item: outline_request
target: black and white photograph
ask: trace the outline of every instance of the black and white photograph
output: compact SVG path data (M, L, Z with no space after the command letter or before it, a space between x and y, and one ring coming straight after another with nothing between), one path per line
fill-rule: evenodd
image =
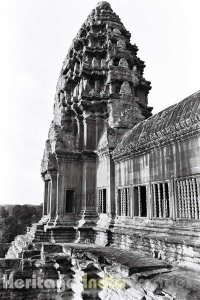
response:
M1 105L0 130L1 136L0 167L0 300L200 300L200 2L196 0L113 0L106 1L89 0L0 0L0 85Z

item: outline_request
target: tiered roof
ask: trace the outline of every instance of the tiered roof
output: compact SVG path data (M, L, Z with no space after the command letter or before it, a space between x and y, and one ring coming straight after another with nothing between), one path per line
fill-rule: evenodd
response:
M178 140L183 140L183 139L200 133L200 90L180 102L169 107L158 113L154 115L148 119L141 122L127 132L123 137L121 141L118 145L114 151L113 156L116 159L123 159L130 156L138 155L138 153L146 152L155 147Z

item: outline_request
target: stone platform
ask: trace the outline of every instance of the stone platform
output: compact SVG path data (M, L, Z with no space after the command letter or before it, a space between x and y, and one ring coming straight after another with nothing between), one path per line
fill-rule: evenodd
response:
M47 279L52 277L58 280L71 280L67 290L59 293L58 289L50 290L52 294L51 299L66 299L66 292L68 299L110 299L116 300L127 299L150 300L154 299L161 300L174 299L187 300L200 299L200 273L194 270L172 266L170 264L139 251L131 251L113 247L104 247L93 244L59 243L40 242L36 243L32 243L30 248L24 247L16 259L11 257L0 261L1 274L13 274L14 277L22 274L24 279L28 273L30 276L34 274L41 274ZM13 294L20 299L36 299L35 297L40 295L41 299L45 299L47 291L39 289L36 291L29 290L19 291L15 289ZM14 291L4 290L1 285L0 293L1 299L9 299L9 293ZM103 279L103 285L98 288L94 286L90 287L90 279L94 285ZM84 275L87 278L86 287L84 285Z
M138 251L129 251L120 249L113 247L103 247L92 244L79 244L71 243L55 245L55 244L44 243L43 246L45 253L55 253L56 250L67 255L77 262L78 261L79 267L84 265L84 267L92 262L97 266L100 271L108 275L121 280L125 283L126 288L121 290L113 290L108 292L109 296L108 299L191 299L200 299L200 273L184 268L176 268L160 260L151 257ZM37 243L36 247L39 249L41 245Z

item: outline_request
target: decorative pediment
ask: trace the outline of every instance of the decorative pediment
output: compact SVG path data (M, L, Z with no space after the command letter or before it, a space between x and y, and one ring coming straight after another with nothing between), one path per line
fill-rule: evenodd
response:
M51 153L48 148L50 147L47 146L46 149L45 148L44 153L41 165L41 174L42 174L48 171L55 170L57 169L57 163L56 159L55 154ZM48 140L46 144L46 145L48 145L49 142Z
M107 66L107 64L105 59L101 59L101 68L106 68Z
M121 31L117 28L114 28L113 30L113 34L117 35L121 35Z
M144 120L145 119L141 112L139 108L135 106L134 106L127 108L122 111L121 112L120 118L116 121L115 126L115 127L119 127L131 128L138 123Z
M94 68L98 68L99 67L97 59L94 57L93 56L92 63L92 67Z
M76 144L75 125L76 121L73 116L65 116L65 118L62 122L62 127L52 122L49 132L49 142L50 152L55 153L62 151L72 151L76 150ZM70 123L68 125L67 121L68 122Z
M121 58L119 62L119 66L126 68L130 68L129 67L127 60L125 58Z
M126 81L122 83L124 84L121 85L120 93L119 91L120 94L125 94L130 95L131 93L131 89L130 84Z
M105 154L105 153L109 154L111 149L115 149L114 148L117 144L119 142L118 135L115 130L116 129L111 128L107 123L104 129L104 131L99 141L97 149L97 152L99 156Z
M124 40L121 39L117 41L117 47L123 50L126 50L126 44Z

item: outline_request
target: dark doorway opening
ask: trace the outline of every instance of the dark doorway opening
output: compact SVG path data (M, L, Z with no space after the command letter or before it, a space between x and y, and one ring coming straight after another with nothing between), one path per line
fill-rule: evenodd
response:
M141 186L141 217L146 217L147 215L147 203L146 198L147 200L146 195L146 186Z
M74 211L74 195L75 191L73 190L66 190L66 194L65 209L65 213L73 213Z

